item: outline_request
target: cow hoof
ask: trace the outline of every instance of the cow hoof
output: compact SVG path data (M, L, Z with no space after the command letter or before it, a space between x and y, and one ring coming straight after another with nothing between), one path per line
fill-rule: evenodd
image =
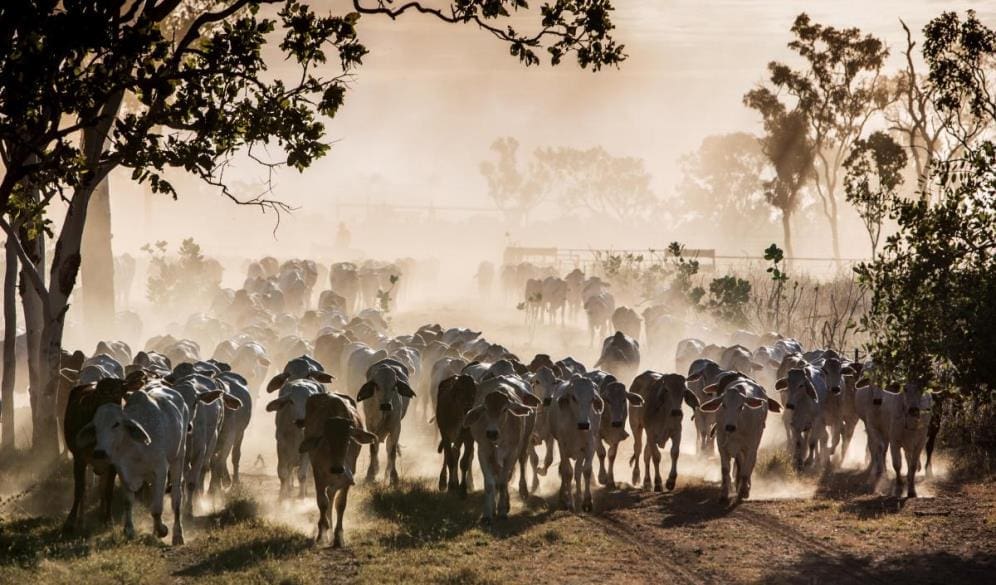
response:
M909 489L907 493L907 497L910 498L916 498L918 497L915 489Z
M588 513L592 512L593 510L593 506L591 502L585 502L582 506L582 511Z
M608 480L607 473L604 471L600 471L598 475L598 483L603 486L604 486L608 485L609 481Z
M336 537L335 539L334 537L332 544L332 548L342 548L344 547L344 543L342 538L340 537Z
M172 541L172 544L175 546L184 545L185 543L184 538L182 534L174 534Z
M486 526L490 526L493 524L493 520L491 517L487 516L482 516L480 520L480 524Z
M672 491L675 487L676 483L676 478L670 477L666 480L665 486L668 491Z
M539 467L536 469L536 473L541 476L545 476L548 468L544 466L545 467Z
M663 491L663 487L660 481L655 481L653 491L656 492L661 492Z
M168 528L164 525L159 525L155 527L155 535L159 538L165 538L168 534Z

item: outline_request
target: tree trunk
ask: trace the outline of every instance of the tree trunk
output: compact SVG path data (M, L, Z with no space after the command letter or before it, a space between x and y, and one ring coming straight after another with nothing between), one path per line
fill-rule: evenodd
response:
M44 397L45 379L42 346L42 333L45 320L44 301L26 273L33 268L22 263L20 290L24 317L28 364L29 395L32 417L32 449L40 441L44 442L45 427L44 414ZM36 232L34 239L29 239L28 231L22 228L18 235L27 256L38 269L39 274L44 282L45 251L45 239L42 231Z
M16 289L18 261L16 250L9 234L6 245L6 258L3 293L4 334L3 355L3 373L0 385L0 400L2 404L0 409L0 450L9 451L15 447L14 393L16 370Z
M839 218L837 202L833 192L831 190L828 195L830 206L830 212L827 216L831 231L832 251L832 256L839 265L841 256L840 252L839 231Z
M794 257L794 253L792 244L791 223L791 213L783 209L782 214L783 239L784 253L787 264Z
M81 271L84 326L97 338L108 338L113 334L115 317L114 272L114 262L111 239L111 215L109 195L109 179L106 178L98 184L91 197L87 209L87 219L83 233L81 252L82 256Z

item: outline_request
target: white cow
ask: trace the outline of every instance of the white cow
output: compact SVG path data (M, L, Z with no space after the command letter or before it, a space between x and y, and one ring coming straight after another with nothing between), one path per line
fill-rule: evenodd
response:
M589 512L593 510L591 486L592 465L596 450L596 443L600 430L601 415L604 405L593 380L576 375L560 388L561 394L556 397L552 412L551 427L559 448L561 484L560 493L561 503L568 509ZM574 487L572 498L572 474Z

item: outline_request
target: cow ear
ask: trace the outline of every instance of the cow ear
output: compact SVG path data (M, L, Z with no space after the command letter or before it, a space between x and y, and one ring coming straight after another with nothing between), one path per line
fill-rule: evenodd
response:
M124 389L127 391L133 391L138 390L145 386L148 382L148 374L143 370L136 370L127 376L124 385Z
M686 381L690 382L697 381L702 378L703 374L704 373L700 371L690 375L686 378Z
M718 410L722 404L722 398L715 398L704 403L699 406L699 410L703 412L714 412Z
M604 402L600 397L596 396L593 400L592 405L593 403L594 410L597 414L601 414L604 409Z
M474 408L467 412L464 418L462 425L463 428L468 428L474 424L480 417L483 411L484 406L479 406Z
M815 387L812 383L807 380L806 387L806 392L809 397L810 398L815 401L819 400L817 392Z
M75 441L78 448L82 449L93 448L96 444L96 430L94 424L90 422L80 429L75 438Z
M242 401L238 398L232 395L225 393L222 397L224 404L225 408L229 410L237 410L243 406Z
M60 371L60 377L65 381L70 383L74 383L79 377L79 371L69 368L62 368Z
M521 398L522 402L527 406L534 408L539 406L543 403L536 395L530 392L523 392Z
M143 427L136 421L129 419L125 419L124 426L130 437L137 442L147 445L151 445L151 439Z
M747 406L752 409L758 409L766 405L766 401L763 399L755 397L748 397L744 400Z
M775 387L778 390L783 390L787 388L788 386L788 382L787 378L781 378L777 380Z
M376 384L372 381L368 381L361 387L357 395L357 402L360 402L369 398L373 397L374 393L376 389Z
M694 409L699 408L700 404L698 398L694 393L687 389L685 389L683 393L683 398L685 402L690 408Z
M756 371L759 371L764 369L764 365L756 362L751 362L751 368Z
M892 383L887 386L881 389L885 392L891 394L896 395L900 393L900 385L897 383Z
M852 376L856 374L856 370L851 366L850 365L843 368L842 367L841 373L844 375L850 375Z
M203 403L209 404L222 397L224 393L222 390L212 390L204 392L197 394L197 400Z
M320 371L312 371L308 376L313 380L325 384L331 383L334 379L334 376L326 372Z
M312 436L304 439L299 446L298 452L302 454L306 453L314 449L318 444L322 437L316 437Z
M782 408L779 402L771 398L767 398L767 402L768 410L775 413L781 412Z
M415 398L416 394L408 384L404 382L398 381L396 385L396 389L401 396L409 398Z
M512 402L510 402L507 407L508 411L515 416L519 417L523 417L528 415L534 412L529 407L519 404Z
M354 427L350 431L350 438L360 444L371 444L377 440L377 436L363 429Z
M571 395L569 393L565 393L565 394L559 397L557 401L559 406L563 408L567 407L569 404L571 399Z
M269 367L271 363L269 359L268 359L264 357L260 356L256 358L258 363L259 364L265 367Z
M868 378L862 377L856 382L855 387L857 389L861 389L869 387L872 384Z
M703 390L703 392L707 394L714 394L718 392L719 390L719 385L717 384L712 384L708 386L706 386Z
M643 406L644 402L643 398L638 394L631 392L626 392L626 396L627 400L631 405L636 406Z
M276 390L282 387L289 377L287 373L282 373L275 376L271 379L267 385L266 390L269 394Z
M269 402L266 407L266 411L271 412L275 412L282 408L290 400L286 398L279 398Z

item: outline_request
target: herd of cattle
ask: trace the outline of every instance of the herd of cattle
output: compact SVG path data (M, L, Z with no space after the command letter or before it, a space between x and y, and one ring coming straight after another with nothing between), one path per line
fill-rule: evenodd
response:
M334 546L343 545L343 518L362 446L369 446L366 479L374 482L381 473L381 446L385 451L384 480L396 486L402 433L422 424L436 434L441 462L438 488L464 494L473 489L472 463L476 452L484 489L484 521L509 515L509 484L518 472L519 496L528 497L556 460L560 477L559 502L570 510L592 511L591 477L597 456L599 484L615 488L615 460L621 444L633 435L632 483L659 491L675 488L683 420L690 414L695 426L697 451L708 457L718 452L722 481L719 499L748 498L762 435L771 415L779 413L795 467L829 470L846 452L859 419L867 430L870 481L874 489L884 476L887 451L891 451L897 494L903 485L902 456L905 452L907 496L916 496L914 480L926 444L928 474L937 418L931 418L932 396L914 384L880 387L869 381L874 364L852 362L832 350L805 351L796 340L737 333L727 348L687 338L676 345L676 374L640 369L640 345L634 335L606 323L600 357L591 369L572 357L555 360L543 352L525 360L474 330L426 324L410 334L391 336L382 308L385 289L399 281L390 268L366 288L346 274L356 267L335 265L328 271L330 288L317 294L317 308L311 308L319 273L311 262L265 260L251 264L243 289L222 292L208 313L190 317L203 340L232 330L207 359L196 341L168 336L153 337L135 355L124 342L99 342L93 355L65 355L62 436L74 463L75 499L64 530L79 531L90 468L99 476L104 520L108 520L117 476L126 499L125 532L133 535L132 504L139 492L147 496L157 537L170 533L162 518L165 495L169 492L173 514L172 543L184 543L182 519L193 513L194 499L238 485L242 444L258 397L270 395L264 410L273 415L281 497L305 496L312 480L319 512L318 541L327 540L335 505ZM585 277L566 281L567 301L547 313L572 309L575 289L590 316L592 302L612 295ZM670 444L671 463L666 482L660 475L661 449ZM280 290L283 303L272 301Z

